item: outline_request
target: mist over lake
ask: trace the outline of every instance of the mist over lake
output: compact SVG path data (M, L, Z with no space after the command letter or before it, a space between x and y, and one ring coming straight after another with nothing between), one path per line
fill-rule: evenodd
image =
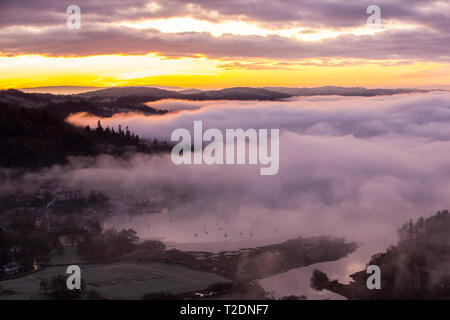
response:
M407 220L448 207L450 186L450 94L443 91L423 94L409 94L386 97L363 98L347 97L313 97L280 102L229 101L202 102L184 101L185 108L162 116L145 116L137 114L118 115L100 120L104 126L128 125L142 137L169 139L171 131L177 128L192 128L193 120L202 120L206 127L223 129L230 128L280 128L280 170L277 175L268 177L258 176L256 167L247 165L233 166L174 166L168 157L139 156L126 163L118 162L111 159L99 159L92 167L80 169L70 166L48 172L67 178L67 183L83 187L93 184L122 192L138 192L154 190L164 184L179 192L186 191L190 197L178 207L170 212L172 223L167 218L155 215L127 221L118 217L113 223L135 227L142 237L159 238L178 243L238 242L287 238L292 234L341 236L361 243L360 251L365 252L360 264L369 256L395 242L399 226ZM98 118L82 114L70 116L69 121L95 126ZM169 109L170 102L157 102ZM207 235L202 231L205 227L210 231Z

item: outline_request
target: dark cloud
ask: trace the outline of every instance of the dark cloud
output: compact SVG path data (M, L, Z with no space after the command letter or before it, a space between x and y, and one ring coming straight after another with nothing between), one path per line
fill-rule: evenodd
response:
M204 55L210 58L224 59L249 58L288 59L293 60L309 58L353 58L387 60L393 59L406 60L450 61L450 51L442 49L450 42L450 33L437 33L430 31L399 31L382 33L372 36L361 36L347 35L336 38L315 42L300 41L280 36L250 36L224 35L220 37L215 37L207 33L188 32L184 33L167 34L154 30L137 30L112 26L100 29L85 29L69 32L64 27L37 34L31 31L18 34L13 32L4 33L0 41L1 52L6 55L14 55L30 53L36 53L51 56L84 56L100 54L122 54L139 55L155 52L165 56L180 57Z
M133 0L124 1L118 0L99 1L91 0L67 1L45 0L37 2L32 0L3 0L0 6L0 25L25 25L41 23L47 19L48 24L59 22L54 17L65 14L65 8L72 3L80 6L84 15L89 19L94 17L100 21L110 21L131 20L157 17L164 18L189 14L188 15L202 19L215 20L223 18L239 18L250 21L313 26L344 27L364 25L367 17L365 8L375 3L370 0L360 0L349 2L345 2L334 0L250 0L246 1L234 0L167 0L163 1ZM438 5L446 1L428 0L401 0L395 1L381 0L376 2L382 9L384 19L394 19L407 22L424 24L438 28L449 27L448 19L449 13L439 9Z
M367 15L365 10L371 1L354 1L346 3L339 1L262 1L258 0L242 1L186 1L170 0L156 3L159 7L152 7L148 1L141 0L100 2L91 0L79 1L78 5L82 8L82 30L70 31L65 28L65 9L72 1L17 1L7 0L0 3L0 27L4 28L0 42L0 52L5 55L36 53L52 56L78 56L121 53L126 54L145 54L153 51L168 56L186 56L205 55L212 58L226 59L231 58L261 58L276 59L335 58L390 59L406 60L449 61L448 49L450 24L449 12L437 9L438 1L379 1L383 19L421 25L417 29L398 31L385 31L372 36L360 36L348 35L316 42L306 42L279 36L249 36L227 35L214 37L207 33L190 32L173 34L162 33L155 30L137 30L115 25L117 21L189 15L203 19L241 19L256 22L267 28L284 26L331 27L352 27L364 25ZM41 32L29 31L24 26L41 27Z

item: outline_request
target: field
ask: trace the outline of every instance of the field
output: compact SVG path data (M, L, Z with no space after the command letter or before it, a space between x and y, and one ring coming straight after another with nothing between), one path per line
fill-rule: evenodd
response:
M214 283L226 281L225 279L217 275L210 273L194 271L184 267L160 263L135 263L119 262L121 263L99 264L81 265L82 278L85 279L87 291L93 289L97 291L104 297L108 299L140 299L145 293L160 292L168 292L176 294L195 291L204 289ZM0 296L0 299L46 299L46 296L39 292L40 279L48 279L57 274L65 274L66 267L47 267L41 271L24 277L0 282L0 286L5 290L13 290L13 294Z

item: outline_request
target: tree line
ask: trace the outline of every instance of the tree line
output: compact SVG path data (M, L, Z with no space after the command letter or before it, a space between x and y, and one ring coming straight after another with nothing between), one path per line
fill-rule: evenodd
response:
M156 140L150 143L141 140L139 136L131 132L127 127L123 131L120 125L118 130L109 127L103 128L99 120L96 128L87 127L82 128L66 122L44 108L24 108L0 103L0 109L2 113L0 120L0 166L11 168L28 168L35 169L56 164L66 164L68 156L95 156L104 153L116 156L122 156L133 152L152 153L167 152L171 150L169 143Z

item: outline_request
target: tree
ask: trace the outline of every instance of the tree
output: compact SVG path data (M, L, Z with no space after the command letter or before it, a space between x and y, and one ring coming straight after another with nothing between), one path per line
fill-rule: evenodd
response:
M324 290L327 284L328 284L329 280L328 276L323 272L317 269L315 269L311 278L310 283L311 288L312 288L318 291Z
M102 128L101 122L99 119L97 125L97 130L101 132L102 130L103 132L103 126Z
M119 232L113 228L111 228L99 233L90 233L86 234L82 241L80 241L77 248L78 248L79 253L88 259L97 261L102 260L108 260L113 259L130 252L135 248L139 240L134 230L130 229L124 229Z
M434 287L434 297L432 298L439 299L450 299L450 275L447 274L440 277L436 283Z
M408 258L406 266L407 270L409 271L412 288L409 288L414 291L418 291L422 292L427 289L429 283L430 275L427 269L427 263L426 254L422 252L414 251Z

